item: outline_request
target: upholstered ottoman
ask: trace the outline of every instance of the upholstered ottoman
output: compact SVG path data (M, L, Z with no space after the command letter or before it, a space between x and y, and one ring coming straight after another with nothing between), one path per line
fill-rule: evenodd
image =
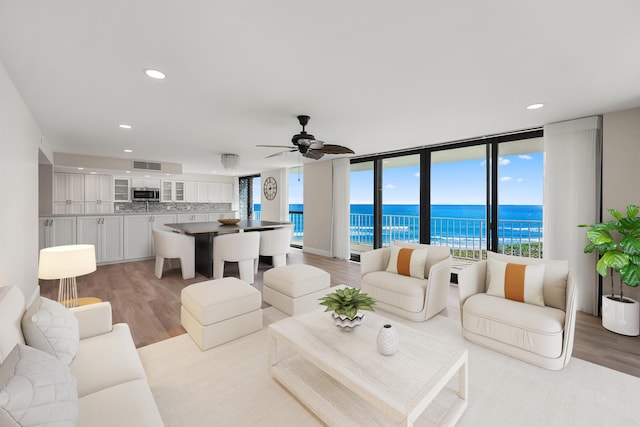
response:
M262 329L262 321L261 296L259 291L244 281L231 277L202 282L187 286L181 291L181 323L191 337L202 350L206 350L232 340Z
M263 274L263 301L290 315L295 315L313 310L320 307L318 299L329 293L330 281L330 274L313 266L301 264L293 264L270 269Z

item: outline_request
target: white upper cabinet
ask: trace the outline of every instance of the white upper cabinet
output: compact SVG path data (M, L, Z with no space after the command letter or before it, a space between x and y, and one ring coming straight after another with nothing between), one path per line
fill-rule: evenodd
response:
M185 201L188 202L197 202L197 183L193 181L187 181L185 184Z
M85 191L84 202L90 202L101 201L110 202L114 201L114 192L113 177L109 175L88 174L84 176L85 182Z
M227 202L233 202L233 184L229 183L205 182L188 182L185 183L185 201L190 202L208 203Z
M131 178L131 187L134 188L160 188L160 179L138 178Z
M130 178L126 177L114 177L114 201L119 202L130 202L130 192L131 182Z
M84 174L56 173L54 175L54 202L84 202L85 183Z
M185 182L181 181L173 181L163 180L160 187L161 191L160 194L161 198L161 202L185 202Z

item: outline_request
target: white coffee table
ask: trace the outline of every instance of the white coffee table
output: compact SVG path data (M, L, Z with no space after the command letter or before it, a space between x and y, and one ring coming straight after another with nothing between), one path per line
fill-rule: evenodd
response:
M330 315L319 310L285 319L269 325L269 362L272 375L297 398L329 426L398 425L411 426L419 418L419 424L454 425L467 406L468 351L461 347L444 343L421 332L370 312L366 313L364 323L351 331L344 331L334 325ZM397 329L400 342L398 351L393 356L383 356L377 352L376 339L380 328L388 322ZM457 391L448 384L457 375Z

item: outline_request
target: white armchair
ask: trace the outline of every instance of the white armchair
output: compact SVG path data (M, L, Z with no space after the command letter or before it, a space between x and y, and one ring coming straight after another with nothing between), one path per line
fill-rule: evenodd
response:
M544 264L544 273L542 283L544 306L517 301L486 293L491 279L487 261L480 261L462 270L458 276L462 328L463 336L470 341L544 368L557 371L568 364L572 353L575 328L576 306L576 287L573 276L568 270L568 262L537 259L499 254L488 252L486 257L506 263L530 265Z
M183 280L195 278L195 237L179 233L153 229L152 232L156 258L155 269L155 276L160 279L162 276L164 265L164 260L167 259L179 258Z
M449 246L422 245L396 241L393 245L417 249L427 249L424 279L402 275L387 271L392 248L387 247L361 253L361 289L377 301L376 308L401 316L413 321L425 321L436 315L447 306L449 292L452 258Z
M223 234L215 237L213 243L213 279L219 279L223 277L225 261L230 262L237 262L239 267L240 279L250 284L254 284L254 276L258 268L260 233L254 231L250 232L246 232Z

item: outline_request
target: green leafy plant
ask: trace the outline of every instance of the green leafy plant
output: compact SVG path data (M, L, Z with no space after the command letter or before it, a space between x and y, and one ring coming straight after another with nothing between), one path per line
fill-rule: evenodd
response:
M343 289L339 289L332 293L320 298L320 305L326 306L325 312L332 311L339 315L344 315L352 319L355 317L358 310L365 310L372 311L376 301L365 293L361 293L360 289L347 287Z
M624 301L623 292L623 284L632 287L640 286L640 220L638 216L640 209L637 205L628 205L626 209L626 217L614 209L607 210L616 220L595 224L582 224L581 227L591 227L585 234L590 243L584 249L585 254L597 251L600 256L595 268L602 277L606 277L609 270L618 272L620 276L620 290L619 297L614 296L613 274L611 274L611 281L612 295L615 300Z

